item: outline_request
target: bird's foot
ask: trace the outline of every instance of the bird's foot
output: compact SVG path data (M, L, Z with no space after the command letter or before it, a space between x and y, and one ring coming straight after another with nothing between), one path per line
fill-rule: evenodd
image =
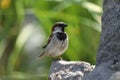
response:
M63 60L62 57L58 57L58 60Z

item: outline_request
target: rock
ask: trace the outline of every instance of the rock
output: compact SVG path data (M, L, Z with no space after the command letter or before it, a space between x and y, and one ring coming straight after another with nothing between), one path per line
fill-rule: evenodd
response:
M94 69L94 66L89 64L89 63L81 61L66 61L60 60L62 61L54 61L52 62L49 74L49 80L81 80L84 74L87 74Z
M94 70L88 74L84 76L83 80L120 80L120 73L117 72L120 72L120 0L104 0L103 4L103 8L102 23L102 30L101 35L100 42L98 50L96 62L96 66Z
M119 72L115 72L111 77L110 80L120 80L120 70Z

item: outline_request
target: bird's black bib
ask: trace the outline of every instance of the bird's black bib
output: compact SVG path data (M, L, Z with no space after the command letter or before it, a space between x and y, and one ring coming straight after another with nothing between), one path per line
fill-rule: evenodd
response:
M66 33L60 32L57 33L57 38L60 40L65 40L67 36Z

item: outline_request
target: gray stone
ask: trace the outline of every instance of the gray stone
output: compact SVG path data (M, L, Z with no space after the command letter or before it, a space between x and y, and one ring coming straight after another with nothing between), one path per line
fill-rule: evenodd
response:
M89 64L89 63L81 61L66 61L60 60L62 61L53 61L50 69L49 78L51 80L81 80L83 75L88 73L93 70L94 66Z
M101 38L98 52L96 62L97 62L96 65L95 69L91 72L89 74L85 75L84 76L83 80L120 80L120 72L119 74L115 72L119 72L120 70L120 0L104 0L103 9L102 23L102 27Z

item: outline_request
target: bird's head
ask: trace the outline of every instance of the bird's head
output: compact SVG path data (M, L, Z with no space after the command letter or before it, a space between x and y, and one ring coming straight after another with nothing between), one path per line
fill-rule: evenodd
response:
M53 25L52 29L52 33L54 31L60 32L64 32L65 27L67 27L67 24L63 22L57 22Z

